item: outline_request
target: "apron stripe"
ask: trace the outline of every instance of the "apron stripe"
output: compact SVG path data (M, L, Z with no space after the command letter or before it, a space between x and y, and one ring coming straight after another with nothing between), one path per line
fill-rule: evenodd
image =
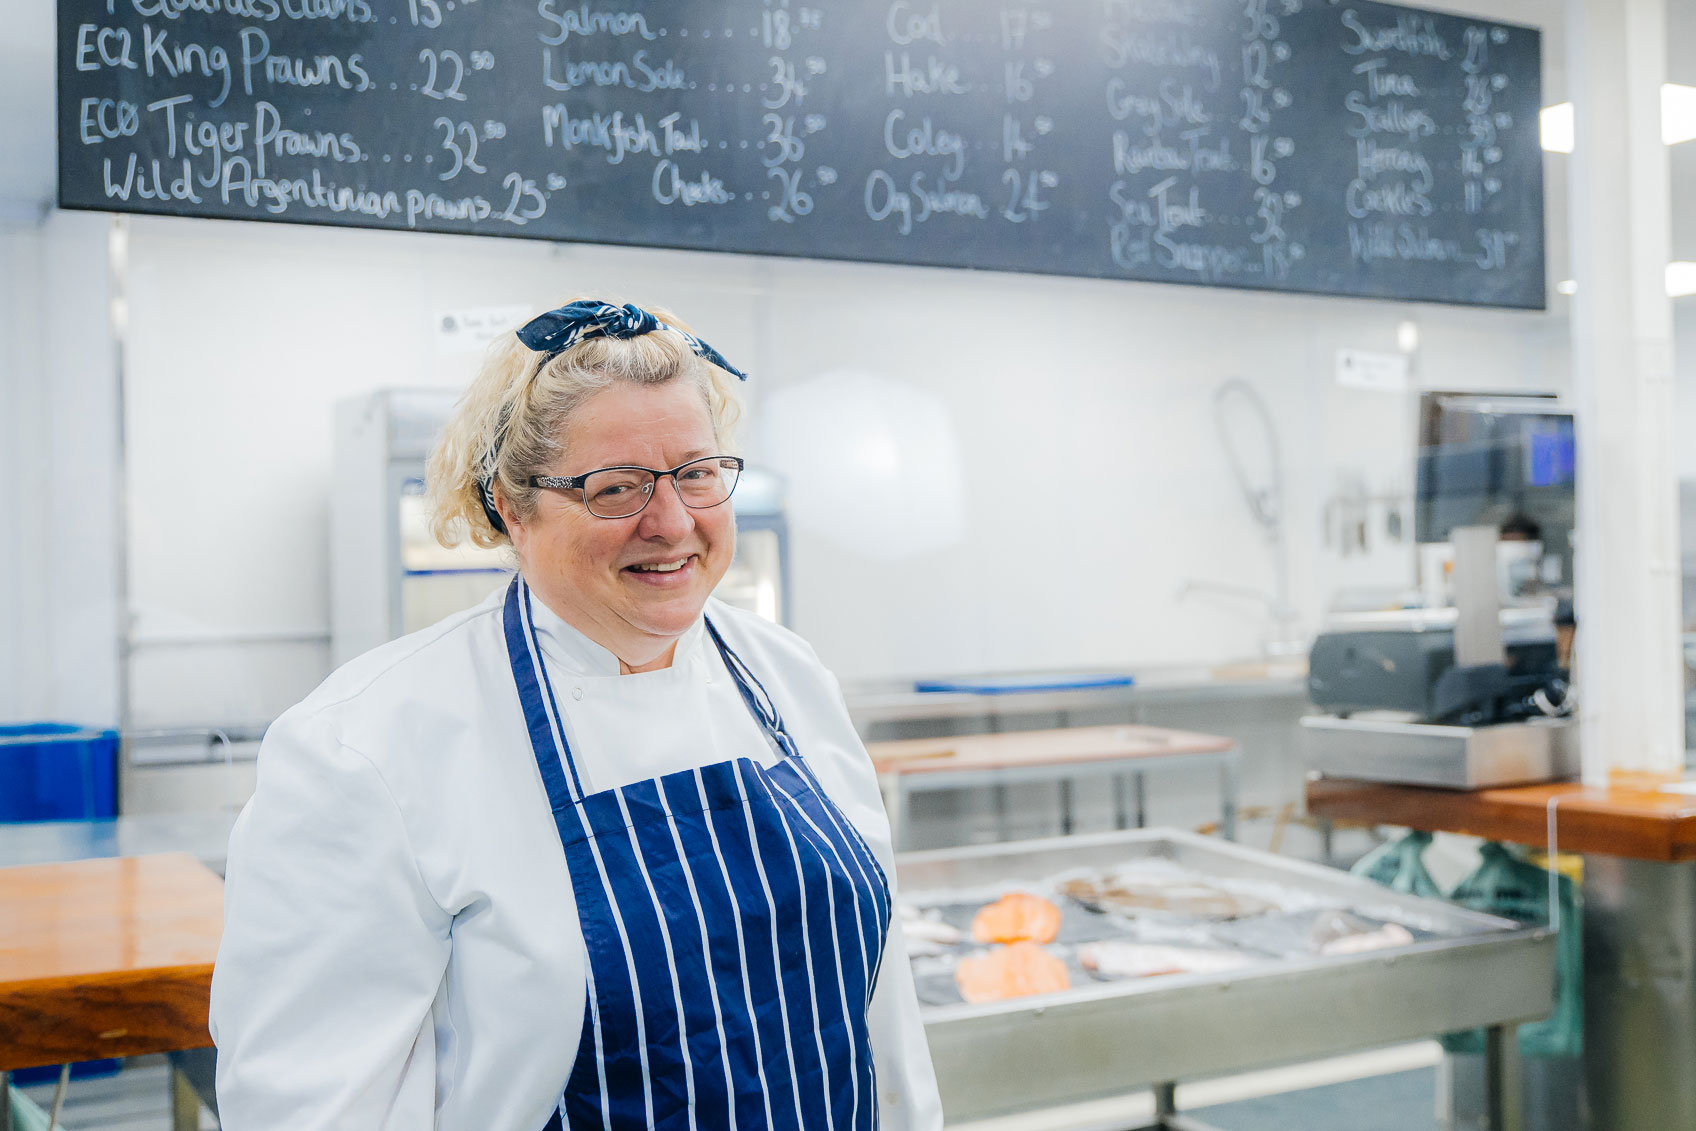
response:
M587 977L587 1002L594 1038L597 1084L601 1104L603 1131L611 1131L611 1108L605 1064L605 1049L598 994L591 963L586 963ZM563 1116L565 1103L563 1093L560 1106Z
M582 884L577 891L580 917L588 894L599 897L594 903L603 903L615 926L622 953L624 971L628 976L640 1069L640 1084L645 1122L652 1127L654 1110L646 1028L646 1014L642 1004L642 993L633 951L619 901L614 896L597 836L585 835L584 839L589 849L602 889L595 893ZM629 1052L618 1052L618 1065L629 1068ZM616 1090L620 1096L634 1093L625 1081ZM596 1058L598 1071L604 1070L604 1055ZM616 988L607 992L623 996ZM575 810L582 821L581 811Z
M729 901L741 962L741 979L747 1021L755 1042L755 1068L760 1080L767 1128L778 1127L773 1118L772 1091L767 1073L765 1056L762 1050L758 1019L760 1015L753 1005L752 986L754 967L750 964L748 947L743 928L744 916L738 903L720 837L716 828L715 809L704 809L707 820L707 833L724 882L726 896ZM701 769L693 772L704 804L707 799ZM773 956L774 984L781 990L781 970L777 967L775 950ZM781 1073L788 1073L788 1062L778 1066ZM795 1117L799 1120L798 1106Z
M871 883L852 844L843 837L840 828L828 831L816 822L803 803L781 780L777 780L774 786L796 805L803 818L822 843L827 845L844 874L849 874L851 860L853 870L867 883ZM875 947L874 937L867 934L868 927L862 922L859 901L855 900L853 904L865 984L866 1003L869 1004L874 982L869 947ZM882 928L874 908L874 920L871 929L875 931Z
M832 836L819 826L801 798L796 797L779 780L772 784L794 803L801 818L813 835L814 843L823 845L837 862L847 884L852 888L852 875L842 855L842 848ZM854 919L853 937L860 953L861 979L867 990L866 998L869 1003L869 987L871 976L871 967L866 930L858 900L850 898ZM839 952L838 963L839 974L843 970ZM847 1006L845 1001L843 1010L847 1013Z
M827 869L823 876L827 904L829 932L841 1012L835 1012L835 1002L831 1003L833 1028L839 1028L844 1032L853 1102L848 1127L857 1127L860 1092L858 1056L855 1051L855 1034L849 1031L851 1013L848 1002L847 984L838 932L835 928L840 922L836 910L835 887L831 873ZM824 1038L823 1010L816 985L814 991L815 1010L822 1016L816 1032L821 1060L827 1067L826 1085L829 1090L828 1067L832 1059L825 1051ZM795 838L789 815L773 797L773 807L780 815L793 849ZM810 850L822 857L818 842L810 840L803 831L802 838ZM811 824L811 818L801 804L794 807L804 821ZM760 784L769 796L773 792L769 780L762 779ZM833 1109L827 1109L827 1126L834 1127ZM849 900L854 903L856 923L860 916L857 901ZM814 970L814 965L809 954L809 971ZM826 841L824 845L834 853L834 848ZM799 855L797 851L797 864L799 872Z
M595 1127L602 1131L875 1131L879 1124L877 1073L866 1020L892 911L886 877L867 844L822 788L785 726L774 699L708 620L704 623L745 705L780 756L773 767L742 757L586 795L543 657L529 586L518 576L508 590L503 628L528 732L571 874L588 966L580 1048L546 1131Z
M778 925L779 917L771 883L771 874L766 868L756 825L749 820L746 830L760 887L767 905L772 960L776 981L785 1048L790 1068L789 1078L798 1118L805 1121L809 1109L804 1105L800 1088L800 1077L806 1068L796 1054L791 1022L792 1008L786 974L786 957L780 943ZM736 769L740 777L743 767L739 764Z
M510 661L526 718L529 735L556 822L579 794L572 794L566 780L567 769L557 753L561 747L553 727L551 694L544 695L539 673L545 678L545 669L531 649L524 598L525 591L521 577L516 574L508 588L503 626Z
M626 821L626 831L636 864L653 905L666 959L665 969L668 971L674 1005L677 1015L679 1049L684 1070L689 1127L696 1128L696 1101L693 1062L690 1052L687 1018L685 1014L676 955L667 923L664 908L655 889L642 849L641 840L632 825L626 791L620 791L617 796L620 809Z
M815 961L812 943L813 925L809 907L806 875L798 848L786 814L774 802L772 810L778 814L778 825L786 840L795 871L796 889L799 895L804 959L813 1029L819 1060L821 1079L827 1100L825 1111L827 1128L834 1130L834 1104L828 1102L831 1091L829 1066L831 1058L826 1054L824 1043L825 1014L818 984L819 971ZM823 878L828 886L829 878L827 873ZM758 784L765 785L761 777Z
M736 1091L733 1078L723 1016L718 999L720 986L715 975L710 946L710 934L690 858L684 848L675 813L663 787L659 791L660 803L664 810L674 850L687 886L689 903L694 907L701 946L703 968L707 978L707 998L711 1006L722 1068L725 1092L731 1126L736 1127Z
M565 737L563 720L559 715L556 698L551 685L551 678L543 661L538 632L535 626L529 586L525 584L522 588L522 617L527 630L526 642L532 664L540 676L543 693L541 699L549 724L549 733L553 741L556 755L570 777L573 799L584 797L584 791Z
M881 892L881 896L873 904L874 914L877 918L877 939L886 938L893 907L886 874L860 833L835 805L825 805L824 809L828 817L839 830L857 861L862 862L862 876L864 877L864 866L869 866L876 878L865 877L865 881L872 890ZM816 793L821 796L828 796L804 758L798 756L791 761L807 779ZM872 985L875 989L881 970L881 961L887 949L878 944L878 962L874 966Z

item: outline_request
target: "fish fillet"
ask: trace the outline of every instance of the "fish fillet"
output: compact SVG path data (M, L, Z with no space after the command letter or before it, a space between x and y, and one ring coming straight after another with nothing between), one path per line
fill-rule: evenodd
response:
M961 959L955 973L956 983L966 1003L978 1004L1025 996L1063 991L1070 988L1070 977L1064 962L1033 942L1021 942L1006 946L997 946L985 952Z

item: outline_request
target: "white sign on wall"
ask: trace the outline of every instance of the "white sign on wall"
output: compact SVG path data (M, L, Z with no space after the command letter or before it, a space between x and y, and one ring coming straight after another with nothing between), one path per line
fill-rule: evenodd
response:
M1338 385L1389 392L1401 392L1409 388L1410 358L1406 353L1384 353L1347 349L1339 349L1336 356L1336 377Z
M532 310L526 305L473 308L440 312L434 317L437 353L481 352L499 335L513 331L530 317Z

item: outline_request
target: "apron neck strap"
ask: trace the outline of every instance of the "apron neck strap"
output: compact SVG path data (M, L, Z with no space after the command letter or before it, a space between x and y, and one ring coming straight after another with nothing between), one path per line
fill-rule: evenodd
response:
M584 794L568 744L542 655L534 620L530 590L520 574L515 574L508 588L503 611L503 628L511 669L515 679L528 732L553 811L557 817Z
M795 756L796 750L773 699L752 671L728 645L717 628L709 619L703 618L707 629L716 645L750 712L786 756Z

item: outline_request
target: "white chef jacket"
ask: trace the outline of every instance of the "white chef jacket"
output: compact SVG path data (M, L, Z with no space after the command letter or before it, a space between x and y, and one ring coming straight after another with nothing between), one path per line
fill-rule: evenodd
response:
M575 1061L585 1006L587 958L565 858L527 732L502 633L502 590L481 605L366 654L341 668L268 730L259 756L257 789L231 833L226 880L225 929L212 985L211 1031L218 1047L217 1089L223 1125L233 1131L423 1131L538 1131L548 1119ZM773 766L781 755L754 720L700 620L680 638L669 669L620 676L617 659L536 601L534 615L546 667L586 792L595 792L741 756ZM712 599L706 613L772 696L801 754L894 881L891 838L872 766L851 724L836 680L799 636ZM894 916L868 1022L886 1131L938 1131L943 1119L899 922Z

